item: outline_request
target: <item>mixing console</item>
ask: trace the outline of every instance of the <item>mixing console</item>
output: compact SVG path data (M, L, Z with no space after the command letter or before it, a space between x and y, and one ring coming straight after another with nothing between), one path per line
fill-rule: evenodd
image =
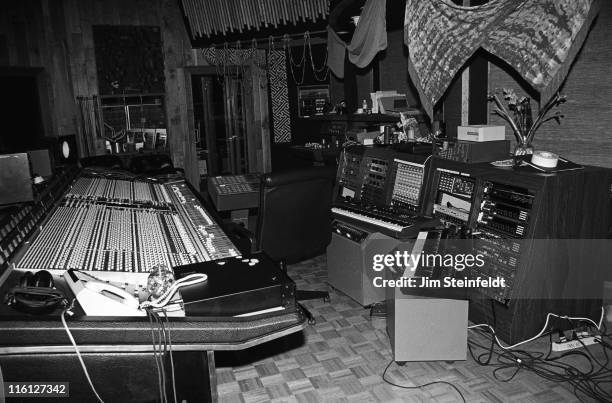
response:
M207 213L183 180L164 184L142 181L118 180L89 176L78 178L20 260L15 264L18 269L70 269L131 272L145 272L161 262L171 267L181 265L225 258L238 255L237 249Z
M102 178L93 176L85 176L78 179L66 196L69 198L85 199L97 201L113 201L119 203L151 203L155 204L166 203L171 203L165 187L161 184L149 182L141 181L122 180Z

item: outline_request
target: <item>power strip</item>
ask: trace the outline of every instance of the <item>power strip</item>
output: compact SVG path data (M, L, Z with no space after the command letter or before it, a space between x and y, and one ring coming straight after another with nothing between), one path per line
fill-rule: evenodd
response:
M579 348L599 343L601 342L601 336L579 336L578 340L573 340L562 342L552 342L552 351L557 352L561 352Z

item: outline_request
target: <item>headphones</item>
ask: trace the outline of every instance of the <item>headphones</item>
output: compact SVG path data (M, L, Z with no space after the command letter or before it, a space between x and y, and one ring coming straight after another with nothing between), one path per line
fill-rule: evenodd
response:
M29 271L23 274L19 280L18 284L11 289L5 296L5 302L13 308L22 312L36 314L44 314L52 312L57 308L67 306L67 301L63 292L57 290L54 286L53 277L49 271L41 270L34 274Z

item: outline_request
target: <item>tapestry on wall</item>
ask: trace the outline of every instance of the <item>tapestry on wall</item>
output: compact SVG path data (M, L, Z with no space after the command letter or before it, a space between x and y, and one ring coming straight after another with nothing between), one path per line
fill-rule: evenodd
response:
M284 50L270 50L268 56L268 63L272 110L273 134L274 143L287 143L291 141L291 132L288 89L287 83L286 54Z
M541 96L540 102L546 102L559 88L566 76L573 60L583 44L591 24L599 9L598 0L508 0L490 1L482 6L468 7L457 6L450 0L407 0L404 25L404 40L409 52L409 74L419 93L422 104L429 116L433 116L433 107L447 89L454 77L467 61L480 47L505 61L521 75Z

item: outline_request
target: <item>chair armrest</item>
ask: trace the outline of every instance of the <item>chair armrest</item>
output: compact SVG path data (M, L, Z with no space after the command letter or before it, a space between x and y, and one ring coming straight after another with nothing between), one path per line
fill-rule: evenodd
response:
M225 227L227 231L237 239L243 241L249 241L248 248L251 252L255 252L254 247L255 249L256 241L255 234L243 226L236 223L230 222L231 223L226 223Z

